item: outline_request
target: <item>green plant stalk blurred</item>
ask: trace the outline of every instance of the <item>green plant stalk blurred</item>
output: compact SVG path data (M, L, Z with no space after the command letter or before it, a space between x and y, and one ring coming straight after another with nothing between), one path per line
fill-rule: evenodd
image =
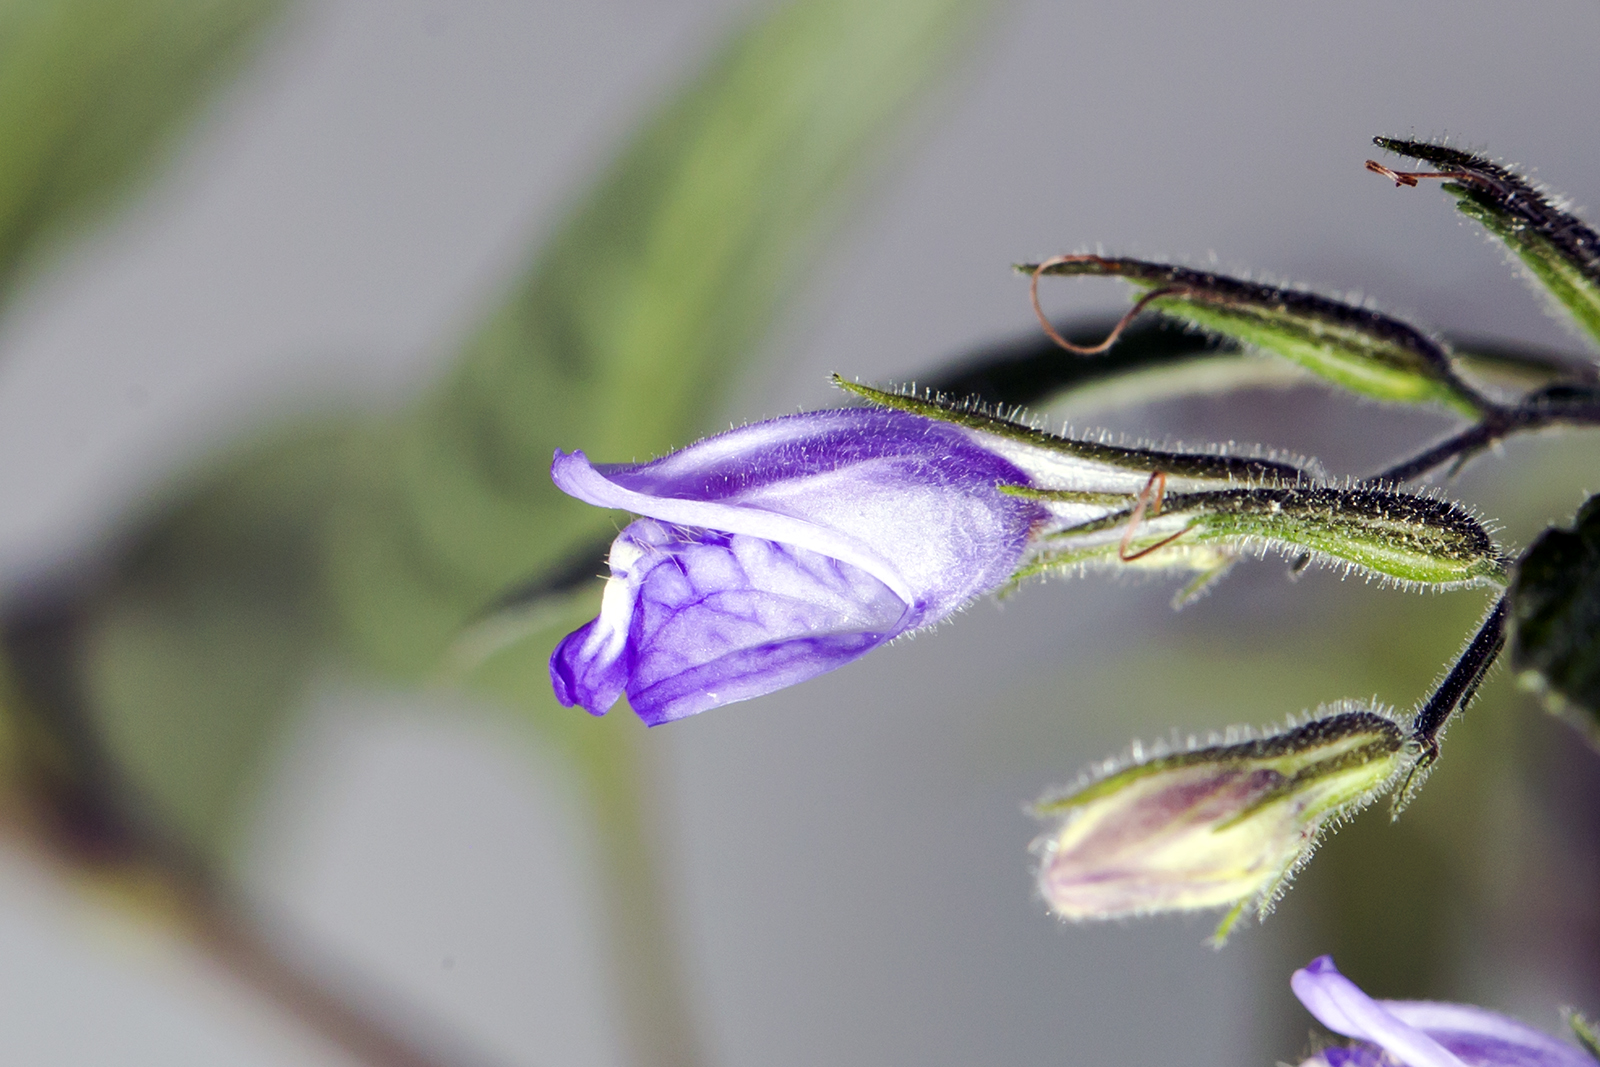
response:
M585 780L625 1033L636 1063L677 1067L701 1060L672 936L670 903L656 861L642 728L625 715L603 724L553 703L544 662L562 628L538 625L476 662L458 655L462 630L508 588L538 577L611 528L615 519L562 496L547 478L553 449L582 447L601 460L666 452L708 429L731 382L887 141L886 135L970 39L990 0L797 0L749 22L637 135L457 355L446 382L394 417L360 415L280 431L176 485L91 583L76 582L7 612L10 654L53 664L60 678L29 673L31 721L18 758L93 808L142 862L172 869L184 886L224 908L241 826L314 671L353 668L390 684L460 684L518 710ZM598 585L579 595L572 622L591 612Z

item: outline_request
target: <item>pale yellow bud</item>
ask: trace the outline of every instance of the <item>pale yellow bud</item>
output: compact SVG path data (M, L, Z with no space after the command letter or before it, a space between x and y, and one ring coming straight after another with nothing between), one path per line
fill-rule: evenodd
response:
M1388 717L1352 706L1323 710L1311 722L1269 737L1163 755L1137 762L1067 795L1040 803L1040 816L1062 816L1059 828L1039 839L1041 893L1054 912L1067 919L1084 920L1228 906L1232 909L1217 933L1218 940L1252 902L1264 915L1293 871L1308 859L1323 829L1389 790L1416 758L1403 729Z

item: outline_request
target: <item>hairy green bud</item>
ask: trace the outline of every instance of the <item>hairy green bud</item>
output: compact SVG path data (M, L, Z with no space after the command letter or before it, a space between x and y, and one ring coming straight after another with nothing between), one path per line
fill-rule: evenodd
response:
M1065 919L1086 920L1225 907L1231 909L1214 936L1218 944L1248 906L1265 916L1295 870L1307 861L1324 831L1390 790L1416 759L1415 746L1407 743L1407 732L1387 715L1345 703L1291 729L1270 736L1143 758L1136 748L1134 763L1108 772L1072 792L1040 802L1035 813L1060 823L1037 841L1040 892L1052 910Z

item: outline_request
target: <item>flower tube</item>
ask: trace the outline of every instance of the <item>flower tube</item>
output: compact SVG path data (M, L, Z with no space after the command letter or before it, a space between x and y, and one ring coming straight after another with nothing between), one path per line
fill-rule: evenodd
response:
M791 416L733 430L646 465L596 467L581 453L557 455L552 474L561 489L596 506L624 509L646 517L626 527L613 546L609 581L599 618L565 638L551 657L551 677L558 699L602 715L624 692L639 716L652 725L781 688L848 662L902 633L932 624L1008 579L1023 557L1031 534L1049 515L1042 505L998 491L1001 485L1027 485L1025 473L954 427L894 411L846 409Z
M1596 1060L1582 1050L1500 1014L1469 1005L1435 1002L1374 1000L1336 969L1330 956L1323 955L1292 975L1291 987L1308 1011L1330 1030L1354 1040L1348 1045L1322 1049L1301 1067L1389 1067L1396 1062L1404 1067L1596 1067Z

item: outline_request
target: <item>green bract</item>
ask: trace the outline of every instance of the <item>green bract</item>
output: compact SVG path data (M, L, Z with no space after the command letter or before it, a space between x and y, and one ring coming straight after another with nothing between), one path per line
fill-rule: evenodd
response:
M1487 402L1456 374L1451 358L1439 344L1408 324L1364 308L1300 290L1276 287L1171 265L1126 258L1083 255L1067 257L1042 265L1021 265L1017 269L1051 275L1115 276L1131 282L1156 310L1194 326L1288 358L1313 373L1348 390L1383 401L1439 404L1470 417L1483 411Z
M1206 579L1223 571L1242 553L1276 550L1354 569L1407 586L1450 588L1506 582L1506 557L1480 522L1460 506L1435 498L1395 490L1326 484L1316 470L1279 457L1213 452L1181 453L1070 438L941 400L886 392L835 378L840 387L871 402L966 427L1025 469L1050 471L1049 457L1058 456L1063 487L1038 481L1032 486L1007 486L1002 491L1035 499L1067 515L1097 509L1041 534L1016 579L1091 563L1126 563L1201 571ZM1120 469L1150 478L1120 485L1098 471Z
M1232 552L1277 550L1292 554L1307 552L1317 561L1343 565L1406 585L1455 588L1481 584L1503 584L1507 573L1502 553L1482 525L1461 507L1434 498L1392 491L1317 485L1269 486L1166 495L1160 515L1135 521L1134 504L1104 518L1061 531L1046 542L1046 550L1031 564L1030 573L1153 550L1151 558L1170 549L1216 546ZM1046 500L1064 494L1014 489L1009 491Z
M1447 179L1444 189L1456 198L1459 211L1478 222L1515 254L1542 289L1592 338L1600 342L1600 235L1516 173L1473 153L1425 142L1378 137L1373 142L1388 151L1444 168L1436 177ZM1416 176L1407 177L1412 185Z

